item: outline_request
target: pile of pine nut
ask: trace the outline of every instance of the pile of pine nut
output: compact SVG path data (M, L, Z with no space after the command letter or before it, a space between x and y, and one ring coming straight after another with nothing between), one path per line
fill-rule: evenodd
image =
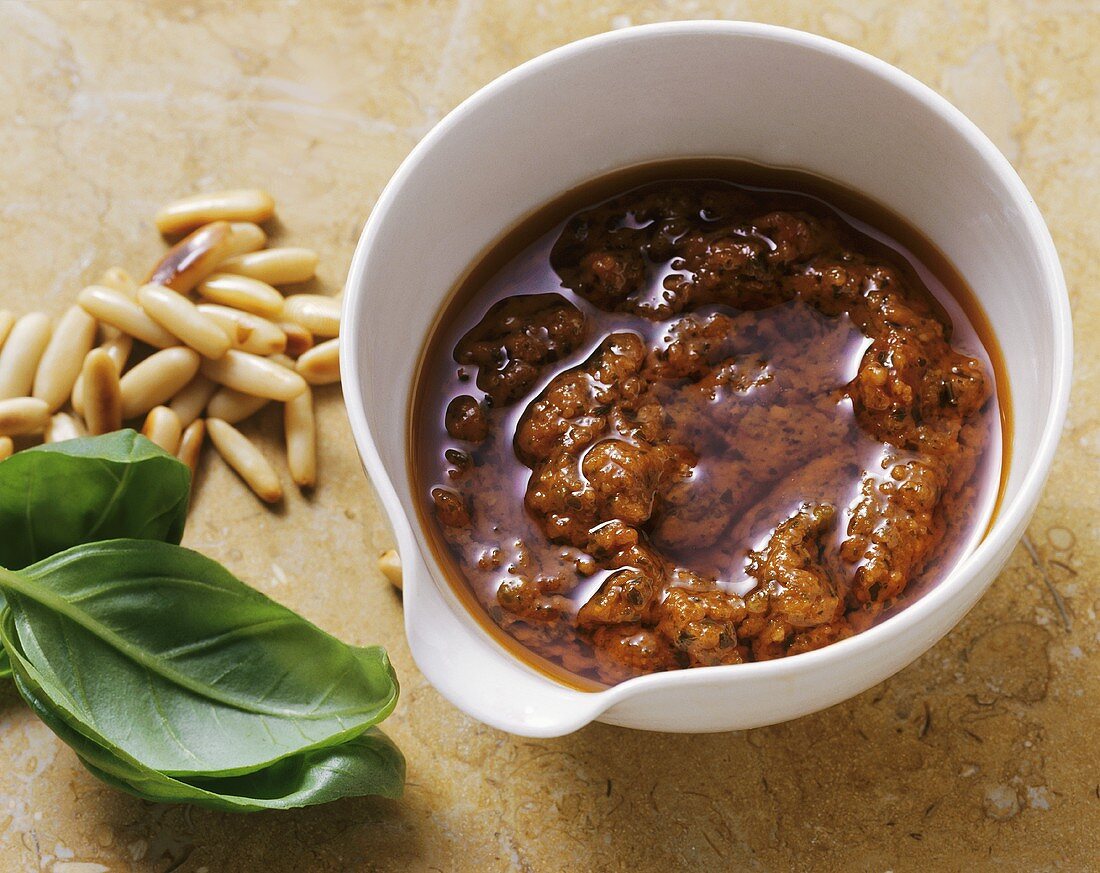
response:
M19 317L0 309L0 462L36 436L50 442L120 430L125 422L143 422L142 434L195 469L207 435L222 458L263 501L274 504L284 496L279 475L258 447L234 426L272 402L283 403L287 463L292 481L302 489L316 484L316 431L311 387L339 382L340 299L305 293L286 297L275 287L313 279L319 257L313 250L296 247L265 248L268 236L260 225L275 216L273 197L259 189L235 189L188 197L163 207L154 219L164 237L179 238L139 285L126 271L115 266L78 294L77 302L54 323L39 311Z

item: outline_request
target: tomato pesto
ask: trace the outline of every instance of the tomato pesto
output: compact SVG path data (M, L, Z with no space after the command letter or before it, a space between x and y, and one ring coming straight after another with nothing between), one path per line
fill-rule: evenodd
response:
M414 400L411 460L425 527L458 589L549 672L609 683L656 671L772 659L815 649L857 633L926 590L977 535L997 492L1002 432L995 346L961 279L913 228L849 192L799 174L715 160L638 167L584 186L541 210L491 248L460 285L427 343Z

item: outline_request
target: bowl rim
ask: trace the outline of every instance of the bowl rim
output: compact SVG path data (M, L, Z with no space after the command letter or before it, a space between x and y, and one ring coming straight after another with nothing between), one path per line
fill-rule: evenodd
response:
M1052 309L1052 360L1051 411L1016 494L1000 506L985 536L926 594L893 616L856 635L809 652L774 660L650 674L635 677L598 691L573 690L540 673L536 674L561 690L570 690L600 703L573 720L577 728L627 698L662 688L710 685L747 678L780 680L815 666L821 668L872 653L883 641L920 625L949 600L974 584L981 570L1016 539L1030 517L1053 460L1067 412L1073 361L1072 326L1067 287L1051 235L1030 192L1004 155L976 125L945 98L909 74L865 52L829 38L786 27L748 21L696 20L652 23L605 32L562 45L512 68L471 94L438 122L407 155L382 191L365 224L353 256L345 286L340 364L344 399L357 447L404 555L419 549L412 527L376 447L362 401L362 374L356 365L356 350L364 338L365 274L383 222L406 183L433 148L474 107L509 89L513 84L603 46L672 35L694 34L746 38L789 44L837 58L858 67L902 90L944 121L979 154L1020 209L1022 221L1039 258L1043 294ZM474 619L475 632L489 639L501 658L518 661ZM406 609L406 635L415 617Z

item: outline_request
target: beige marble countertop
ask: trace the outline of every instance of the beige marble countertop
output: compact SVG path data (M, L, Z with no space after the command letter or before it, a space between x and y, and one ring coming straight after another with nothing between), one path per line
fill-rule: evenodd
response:
M762 730L697 737L647 734L597 725L557 741L520 740L474 723L442 700L416 671L403 639L400 602L375 569L374 556L391 538L357 460L336 389L322 399L322 484L308 502L294 493L280 512L261 508L215 457L206 462L186 542L225 562L243 578L349 641L385 643L403 680L403 700L386 727L409 757L409 785L404 801L351 800L299 812L239 816L143 803L103 787L8 690L0 696L0 870L99 871L590 870L1084 870L1100 866L1100 542L1100 368L1093 331L1100 329L1100 237L1093 209L1100 198L1100 11L1093 0L982 0L554 3L495 0L347 3L164 2L145 5L101 2L0 3L0 307L62 309L84 283L115 262L141 273L163 248L149 218L161 201L198 189L260 184L272 190L281 206L278 238L319 248L322 287L338 289L362 223L386 180L415 142L457 101L509 67L568 40L631 23L682 17L744 18L796 26L848 42L898 65L944 93L985 129L1018 168L1050 224L1071 287L1078 345L1074 394L1066 433L1030 535L1036 559L1021 548L972 615L921 660L881 686L818 715ZM1069 628L1054 607L1048 583L1066 600ZM253 430L279 430L271 418Z

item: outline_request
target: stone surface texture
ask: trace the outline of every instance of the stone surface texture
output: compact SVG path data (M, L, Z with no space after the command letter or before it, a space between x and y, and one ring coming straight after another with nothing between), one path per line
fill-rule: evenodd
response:
M596 725L557 741L520 740L475 723L444 702L418 674L405 644L400 603L373 561L392 538L358 462L337 389L321 390L321 485L308 500L291 490L281 510L264 508L213 455L205 461L186 543L222 561L244 579L350 642L386 644L402 677L403 699L386 727L409 757L409 785L403 801L353 800L293 813L240 816L140 802L100 785L8 689L0 695L0 870L75 873L99 871L420 871L922 870L1081 871L1100 868L1100 375L1093 330L1100 329L1100 121L1100 10L1094 0L915 0L567 3L484 0L401 2L13 2L0 3L0 307L59 311L102 270L117 263L142 274L164 248L149 219L159 203L196 190L256 184L270 188L281 206L276 240L315 246L322 256L318 288L337 292L363 221L386 180L418 139L458 101L508 68L567 41L612 28L672 18L742 18L795 26L845 41L894 63L944 93L986 130L1018 168L1050 224L1071 288L1078 345L1074 394L1066 432L1029 537L984 599L954 632L894 679L826 712L766 729L712 736L655 735ZM279 413L272 408L247 427L278 457ZM1062 618L1050 587L1066 601Z

